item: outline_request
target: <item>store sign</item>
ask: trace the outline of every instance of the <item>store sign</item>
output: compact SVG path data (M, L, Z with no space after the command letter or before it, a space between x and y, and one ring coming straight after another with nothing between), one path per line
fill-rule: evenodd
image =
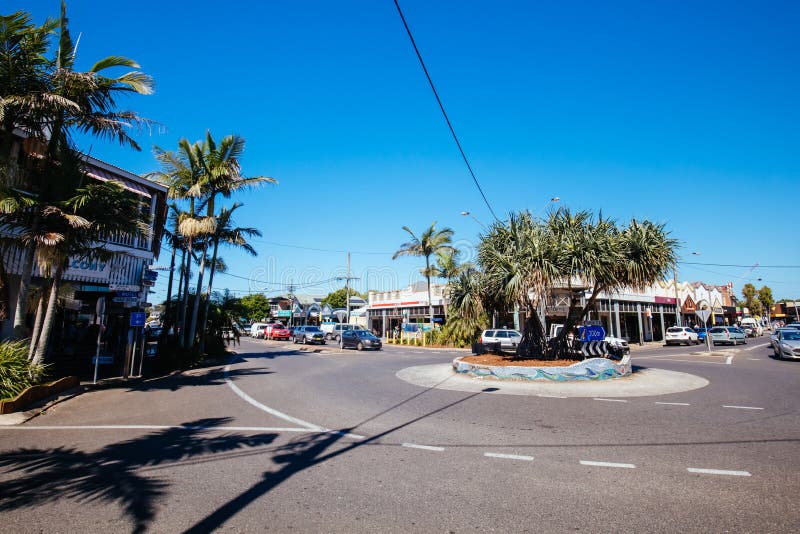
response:
M68 266L64 273L64 279L71 279L90 278L105 281L109 279L111 271L111 262L92 259L71 257L69 261Z
M136 285L116 284L110 283L108 289L111 291L140 291L140 286Z
M118 296L112 298L112 302L119 303L138 303L139 298L138 297L122 297Z

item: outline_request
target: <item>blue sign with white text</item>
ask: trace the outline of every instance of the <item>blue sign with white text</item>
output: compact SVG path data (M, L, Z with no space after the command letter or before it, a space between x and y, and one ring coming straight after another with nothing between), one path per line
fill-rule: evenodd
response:
M586 326L579 327L580 337L580 341L604 341L606 336L606 332L603 326L596 325Z
M130 326L135 327L141 327L145 325L146 318L146 314L143 312L132 312L130 316Z

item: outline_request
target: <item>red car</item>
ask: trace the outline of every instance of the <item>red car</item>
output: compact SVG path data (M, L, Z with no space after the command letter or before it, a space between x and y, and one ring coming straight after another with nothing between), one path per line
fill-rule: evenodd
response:
M283 325L278 323L278 324L269 325L265 330L265 337L268 339L279 339L288 340L290 337L290 331Z

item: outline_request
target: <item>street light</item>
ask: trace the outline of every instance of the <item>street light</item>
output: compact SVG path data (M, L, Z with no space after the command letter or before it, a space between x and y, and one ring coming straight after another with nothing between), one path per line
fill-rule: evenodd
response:
M461 214L463 216L468 216L470 217L478 223L484 230L488 230L488 227L479 220L468 211L462 211Z
M551 203L556 203L560 201L561 200L559 196L555 196L551 198L550 198L539 211L536 217L538 219L541 215L547 208Z

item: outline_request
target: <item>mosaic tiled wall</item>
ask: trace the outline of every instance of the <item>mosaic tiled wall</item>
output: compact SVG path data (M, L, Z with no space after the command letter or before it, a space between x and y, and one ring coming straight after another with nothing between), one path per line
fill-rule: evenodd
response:
M603 358L594 358L585 360L569 366L559 367L488 366L464 362L458 357L453 362L454 370L459 373L469 374L475 376L493 376L500 379L563 381L602 380L630 376L632 371L630 356L626 355L621 361L617 362Z

